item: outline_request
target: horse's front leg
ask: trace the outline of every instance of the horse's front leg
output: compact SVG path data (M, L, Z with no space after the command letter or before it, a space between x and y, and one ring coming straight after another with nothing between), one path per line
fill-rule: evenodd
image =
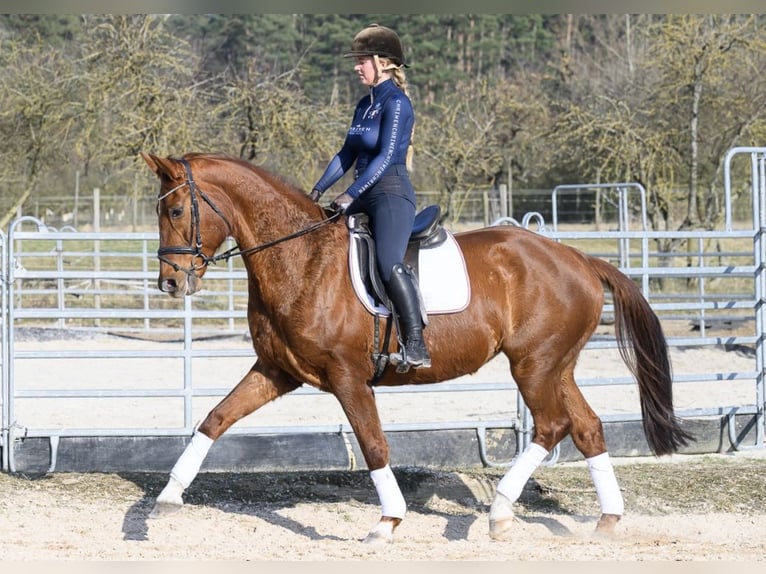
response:
M281 371L264 366L259 360L254 365L232 391L213 408L199 427L193 434L191 440L171 470L169 481L156 500L155 505L149 516L155 518L163 516L180 509L183 504L182 494L198 474L202 464L212 444L230 427L237 421L250 414L265 404L297 388L300 384L289 378Z
M341 391L336 389L334 393L341 405L353 429L361 449L378 495L381 506L381 518L366 537L365 543L388 543L393 541L393 533L406 514L406 503L389 464L389 449L386 437L383 432L372 388L365 383L348 383Z

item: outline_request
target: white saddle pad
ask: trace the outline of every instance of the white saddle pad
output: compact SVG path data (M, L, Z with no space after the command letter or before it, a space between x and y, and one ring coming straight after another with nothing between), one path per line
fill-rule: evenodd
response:
M454 237L448 230L447 239L440 245L434 248L420 249L418 261L418 281L427 314L443 314L459 312L465 309L470 301L470 284L463 255ZM353 286L358 297L369 312L378 315L387 316L391 313L385 306L376 304L373 297L367 292L360 272L358 250L355 241L350 241L349 266Z

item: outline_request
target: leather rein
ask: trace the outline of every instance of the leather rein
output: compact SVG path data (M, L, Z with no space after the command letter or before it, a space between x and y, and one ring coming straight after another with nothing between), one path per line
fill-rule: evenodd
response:
M259 252L278 244L310 233L336 220L341 216L342 212L338 211L327 218L285 236L245 249L240 249L239 245L211 257L206 255L202 250L203 245L200 226L199 207L198 195L224 221L231 233L232 226L223 213L197 185L193 178L189 162L185 159L180 160L186 171L186 180L158 197L157 202L157 212L161 201L176 191L185 187L189 187L191 203L191 229L189 246L176 246L160 247L157 252L159 260L167 264L176 271L182 271L189 274L222 260L227 260L232 257ZM190 255L202 261L201 266L194 265L190 268L183 268L166 257L168 255Z

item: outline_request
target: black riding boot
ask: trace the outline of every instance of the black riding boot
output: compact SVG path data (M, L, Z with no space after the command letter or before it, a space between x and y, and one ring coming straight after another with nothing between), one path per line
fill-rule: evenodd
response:
M387 293L398 316L404 342L403 352L391 354L392 362L408 364L413 367L431 367L431 360L423 339L423 325L421 317L419 298L411 277L401 264L396 264L393 268L391 279L386 284Z

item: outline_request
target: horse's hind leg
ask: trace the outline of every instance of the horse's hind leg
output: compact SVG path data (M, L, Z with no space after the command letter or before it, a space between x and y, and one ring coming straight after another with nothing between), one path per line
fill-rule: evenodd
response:
M513 506L520 496L524 487L536 469L543 461L555 445L559 443L569 432L572 424L565 406L559 385L560 375L546 368L530 357L519 362L512 371L523 398L533 417L535 429L533 441L517 458L514 463L498 484L495 497L490 509L489 522L489 533L492 538L499 539L506 537L514 527Z
M498 484L496 497L490 510L490 537L501 538L509 533L513 525L513 505L520 495L525 484L553 447L570 432L574 444L585 457L601 508L601 515L596 527L598 534L611 534L623 514L624 502L607 451L601 421L587 403L573 377L574 366L570 366L557 380L561 383L540 393L544 386L527 383L519 387L533 416L535 427L535 439L518 458L513 466Z
M585 458L591 478L595 487L601 510L601 515L595 530L601 534L611 534L624 511L624 501L607 450L601 421L588 404L574 381L572 373L563 380L566 398L565 403L572 421L571 437L575 445Z
M156 500L155 505L149 516L153 519L168 514L180 508L183 503L182 495L197 475L212 444L234 423L274 399L296 388L300 385L288 379L281 371L266 368L258 361L238 384L209 414L193 435L189 443L171 470L169 481Z

